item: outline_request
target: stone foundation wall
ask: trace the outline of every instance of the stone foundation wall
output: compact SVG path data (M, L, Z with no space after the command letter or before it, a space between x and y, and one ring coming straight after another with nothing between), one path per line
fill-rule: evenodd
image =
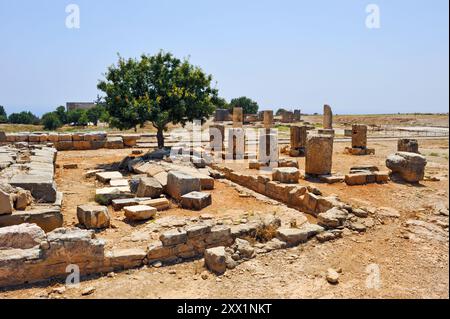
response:
M58 151L69 150L92 150L104 148L115 149L119 149L129 147L134 147L139 139L139 135L124 135L108 134L104 132L90 132L88 133L14 133L2 134L0 140L0 145L14 144L18 143L41 144L50 144L55 147Z

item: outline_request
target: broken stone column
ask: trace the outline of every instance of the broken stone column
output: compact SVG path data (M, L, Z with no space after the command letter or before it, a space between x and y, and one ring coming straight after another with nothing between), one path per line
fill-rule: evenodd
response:
M323 129L330 130L334 129L333 128L333 115L331 107L329 105L325 105L324 107L323 122Z
M233 110L233 127L237 128L241 128L243 125L244 119L243 108L237 107L236 106Z
M306 148L305 173L309 175L327 175L331 174L332 167L333 145L334 138L332 136L322 135L311 135L307 137Z
M224 142L225 140L225 126L223 125L213 125L209 127L210 143L210 147L212 151L219 152L223 151L225 148Z
M273 120L274 116L273 111L264 111L263 114L264 124L264 128L267 129L271 129L273 126Z
M401 152L406 152L415 153L419 154L419 145L417 140L415 139L399 139L398 142L398 151Z
M367 126L365 125L353 125L352 132L352 147L355 148L361 148L363 149L367 147Z
M304 152L306 145L307 131L307 127L305 126L291 126L290 131L290 143L291 151L296 151L300 154Z
M245 157L245 130L242 128L230 128L228 132L228 146L227 159L244 159Z
M278 139L277 130L263 129L260 132L258 148L258 162L269 166L278 162L279 157L278 146Z

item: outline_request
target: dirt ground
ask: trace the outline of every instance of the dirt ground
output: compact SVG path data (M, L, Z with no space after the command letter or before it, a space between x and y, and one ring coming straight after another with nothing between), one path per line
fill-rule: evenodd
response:
M243 264L219 278L210 275L205 279L200 276L204 271L202 260L161 268L146 267L103 277L92 276L84 279L79 288L67 289L63 295L51 293L53 288L61 286L60 282L25 287L0 293L0 298L260 298L449 298L449 274L448 238L424 237L412 238L406 235L405 222L410 219L426 219L433 215L433 207L439 205L448 206L448 140L421 140L421 152L428 158L427 180L416 186L393 182L383 185L376 184L350 187L343 184L330 185L319 183L312 183L327 195L336 194L344 201L363 207L388 207L398 210L401 218L388 218L364 234L349 233L339 240L322 244L314 240L295 248L268 253ZM82 175L86 170L117 165L123 157L130 154L130 150L102 150L98 151L59 152L57 162L61 168L63 163L77 163L79 168L70 170L59 168L57 172L57 182L59 190L65 193L63 208L66 226L76 225L76 206L93 200L96 184L94 179L86 180ZM213 192L213 205L201 212L236 220L247 212L273 212L282 209L251 197L241 197L238 191L225 183L216 182L216 188ZM376 155L359 157L342 154L346 143L335 143L333 167L334 172L346 173L355 164L372 164L384 169L386 156L395 151L396 141L373 142L368 146L376 149ZM146 240L133 240L133 235L145 228L145 224L131 225L124 221L122 212L112 212L114 227L97 234L98 237L106 239L108 248L145 247ZM325 279L325 273L329 267L342 270L339 285L330 285ZM198 217L199 213L182 210L173 205L171 210L162 213L157 217L169 216ZM94 287L96 292L86 297L81 296L81 291L88 287ZM304 167L304 158L299 158L300 169ZM379 278L376 285L371 284L373 278ZM306 185L312 182L301 181Z

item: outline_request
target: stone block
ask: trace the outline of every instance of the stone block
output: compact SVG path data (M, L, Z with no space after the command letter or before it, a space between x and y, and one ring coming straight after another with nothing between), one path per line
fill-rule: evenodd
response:
M23 224L5 227L0 228L0 250L9 249L29 249L40 245L41 243L46 241L46 237L45 233L41 228L34 224L28 224Z
M394 154L389 156L386 161L386 166L395 174L397 174L404 180L411 183L416 183L424 179L425 172L425 168L427 164L427 160L424 156L414 153L402 152L398 152Z
M172 171L168 173L167 180L167 187L166 191L171 197L177 200L181 200L181 197L186 194L196 191L201 191L201 186L200 179L189 174L183 172L177 171Z
M14 208L13 197L8 193L0 189L0 215L12 214Z
M224 274L227 268L226 263L226 256L225 247L221 246L222 247L218 247L207 249L204 254L205 266L211 271L217 274Z
M310 135L307 139L306 155L305 164L305 173L311 175L327 175L331 174L332 167L333 147L333 140L334 140L332 136L318 135Z
M118 171L114 171L112 172L99 172L95 174L97 180L101 182L106 184L110 182L112 180L119 180L123 179L123 175L119 172Z
M177 245L184 244L187 242L187 232L184 230L172 229L161 234L160 238L159 238L163 245L164 246L173 246Z
M124 145L122 137L118 137L108 136L106 141L105 146L108 149L120 149L124 148Z
M284 167L280 168L277 168L273 169L272 179L275 181L278 181L282 183L289 184L297 184L300 177L300 174L298 169L297 168L289 167Z
M136 195L138 196L136 197L145 197L156 198L160 197L163 191L163 187L162 186L158 181L158 180L152 177L141 177L140 180Z
M137 206L132 206L124 207L125 216L128 220L135 221L143 221L148 220L152 218L156 215L157 211L157 209L153 207L145 205L135 205Z
M106 228L110 226L110 215L106 206L101 206L94 204L84 204L86 205L81 205L77 207L77 216L79 223L88 229L99 229Z
M367 146L367 126L365 125L353 125L352 130L352 148L366 148Z
M212 199L211 194L199 192L192 192L187 194L186 194L181 197L181 204L184 209L197 210L201 210L206 207L211 205L212 203Z

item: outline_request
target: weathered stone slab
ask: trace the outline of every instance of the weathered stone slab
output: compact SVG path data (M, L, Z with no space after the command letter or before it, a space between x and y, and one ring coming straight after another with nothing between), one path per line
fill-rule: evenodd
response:
M127 179L111 179L109 183L111 187L125 187L129 185L129 183Z
M164 246L172 246L186 243L187 239L187 232L184 230L172 229L161 234L160 239Z
M108 183L112 180L118 180L123 179L123 175L119 172L118 171L115 171L111 172L100 172L96 173L96 179L103 183Z
M108 136L105 145L105 147L109 149L120 149L124 148L124 145L122 137L118 137Z
M17 225L25 223L36 224L46 232L49 232L57 228L62 227L63 223L63 217L61 213L59 208L43 208L20 212L15 212L10 215L0 215L0 227L3 227Z
M127 198L131 198L135 196L131 193L130 188L131 187L107 187L105 188L97 189L96 192L95 198L96 202L102 205L108 205L115 199Z
M40 202L51 203L55 202L57 196L56 185L53 179L53 175L29 175L22 174L24 175L14 175L10 181L10 185L17 187L30 191L35 200Z
M137 206L132 206L124 207L124 210L126 218L133 221L141 221L148 220L152 218L156 215L157 211L157 209L156 208L145 205L135 205Z

